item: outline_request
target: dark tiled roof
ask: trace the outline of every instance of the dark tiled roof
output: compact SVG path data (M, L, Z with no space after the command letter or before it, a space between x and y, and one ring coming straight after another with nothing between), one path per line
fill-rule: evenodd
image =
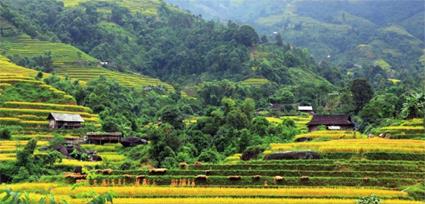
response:
M54 119L55 121L66 122L84 122L84 119L78 114L73 114L55 113L50 113L48 119Z
M312 119L307 125L354 125L354 123L352 121L350 116L346 115L314 115Z

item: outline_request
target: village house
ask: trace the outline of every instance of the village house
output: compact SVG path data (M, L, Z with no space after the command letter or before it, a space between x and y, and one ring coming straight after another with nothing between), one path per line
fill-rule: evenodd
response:
M102 145L106 143L117 143L121 142L123 136L122 133L118 132L88 132L86 135L86 139L88 143L93 144L102 144Z
M355 129L355 125L350 116L346 115L313 115L312 119L307 125L310 132L313 131L318 130L320 126L324 126L328 130L353 130Z
M79 114L73 114L55 113L50 113L47 119L49 120L49 129L73 129L80 128L84 125L81 124L85 121L84 120Z

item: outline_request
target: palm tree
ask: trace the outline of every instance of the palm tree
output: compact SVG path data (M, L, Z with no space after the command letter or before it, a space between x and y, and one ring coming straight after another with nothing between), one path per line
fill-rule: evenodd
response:
M405 118L423 117L425 113L425 93L421 92L416 92L418 93L412 93L408 96L406 98L405 102L403 103L403 107L401 113L401 115Z

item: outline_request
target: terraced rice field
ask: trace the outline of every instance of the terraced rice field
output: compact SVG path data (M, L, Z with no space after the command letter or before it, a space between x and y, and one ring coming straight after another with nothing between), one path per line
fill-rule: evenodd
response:
M247 79L240 82L240 83L244 85L256 86L260 86L264 85L268 83L270 83L270 81L264 78L249 78Z
M396 140L377 138L371 138L369 139L362 139L360 140L356 139L336 140L320 142L291 143L271 144L271 148L269 152L285 151L294 150L311 150L321 152L343 152L354 153L377 152L388 152L411 153L425 153L425 141L417 140L410 140L406 139L400 140Z
M379 134L384 133L388 138L399 139L408 139L410 138L425 139L425 132L423 119L419 118L414 118L416 119L405 120L399 123L400 124L395 124L381 128L376 131L376 134Z
M79 80L84 81L89 81L97 78L100 76L104 76L108 78L113 79L125 86L136 88L140 88L148 86L163 86L167 90L175 90L172 86L159 80L160 79L153 78L138 74L134 74L122 73L109 70L104 68L96 67L80 67L69 66L58 69L57 73L63 75L69 76L70 78Z
M310 115L302 115L298 116L284 116L279 118L273 117L266 117L266 118L270 123L279 124L283 122L283 120L288 119L289 119L294 121L297 128L298 129L302 131L307 131L307 129L306 125L312 118L312 116Z
M115 195L114 203L194 203L198 204L221 203L354 203L356 198L373 194L385 199L383 203L410 203L414 204L422 202L408 200L408 193L395 190L390 190L371 188L361 188L347 187L335 188L307 187L289 187L273 189L263 188L220 188L214 187L210 188L190 187L168 187L146 186L109 186L105 187L84 185L79 187L72 187L61 184L37 183L27 183L23 184L0 186L0 190L8 188L17 191L29 191L32 198L42 197L39 194L49 190L54 194L56 199L63 199L70 203L87 203L90 192L99 194L111 192Z
M364 135L357 131L335 131L323 130L321 131L315 131L307 133L296 135L294 138L294 140L304 139L321 140L342 139L366 139L367 137L368 136Z
M26 35L20 35L22 36L11 38L2 38L2 42L0 44L0 50L1 50L9 55L18 55L28 57L32 57L42 55L47 52L51 52L54 66L57 73L61 75L70 77L72 79L80 80L86 82L99 77L100 76L104 76L114 80L125 86L136 88L140 88L148 86L162 86L167 90L171 91L174 90L172 86L163 82L158 79L138 74L130 73L123 73L110 70L98 66L99 60L94 58L80 50L70 45L62 43L56 43L32 39ZM32 71L30 75L35 75L36 71ZM25 71L26 74L29 71Z
M117 1L109 0L97 0L100 1L106 1L106 2L110 1L118 4L119 5L129 9L132 12L139 12L144 14L145 15L149 15L153 16L157 15L157 10L160 4L160 0L121 0ZM89 1L87 0L63 0L65 7L70 7L75 6L80 4L81 3Z

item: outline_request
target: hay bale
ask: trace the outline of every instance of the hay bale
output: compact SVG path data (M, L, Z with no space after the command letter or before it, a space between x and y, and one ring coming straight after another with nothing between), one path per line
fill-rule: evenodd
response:
M368 177L364 177L363 180L364 183L368 183L370 180L370 178Z
M280 182L284 181L284 177L280 176L275 176L274 179L275 182Z
M302 176L301 175L300 180L302 183L306 183L309 182L309 177L307 176Z
M182 163L179 163L179 168L183 170L187 170L189 166L188 163L184 162L180 162Z
M87 175L85 174L76 173L70 172L66 172L65 174L64 172L64 177L67 178L71 178L77 180L82 180L87 178Z
M105 169L101 170L97 170L98 175L99 174L108 175L112 175L113 171L112 169Z
M252 178L252 180L257 181L261 179L261 175L253 175Z
M242 179L242 177L237 175L235 176L228 176L228 179L232 181L237 181Z
M205 175L211 175L211 170L205 170Z
M195 168L201 168L202 167L202 163L198 161L192 166Z
M199 182L200 181L207 181L208 177L207 175L197 175L195 178L195 180Z
M162 175L166 174L167 170L166 168L152 168L154 169L149 169L149 174L156 175Z

